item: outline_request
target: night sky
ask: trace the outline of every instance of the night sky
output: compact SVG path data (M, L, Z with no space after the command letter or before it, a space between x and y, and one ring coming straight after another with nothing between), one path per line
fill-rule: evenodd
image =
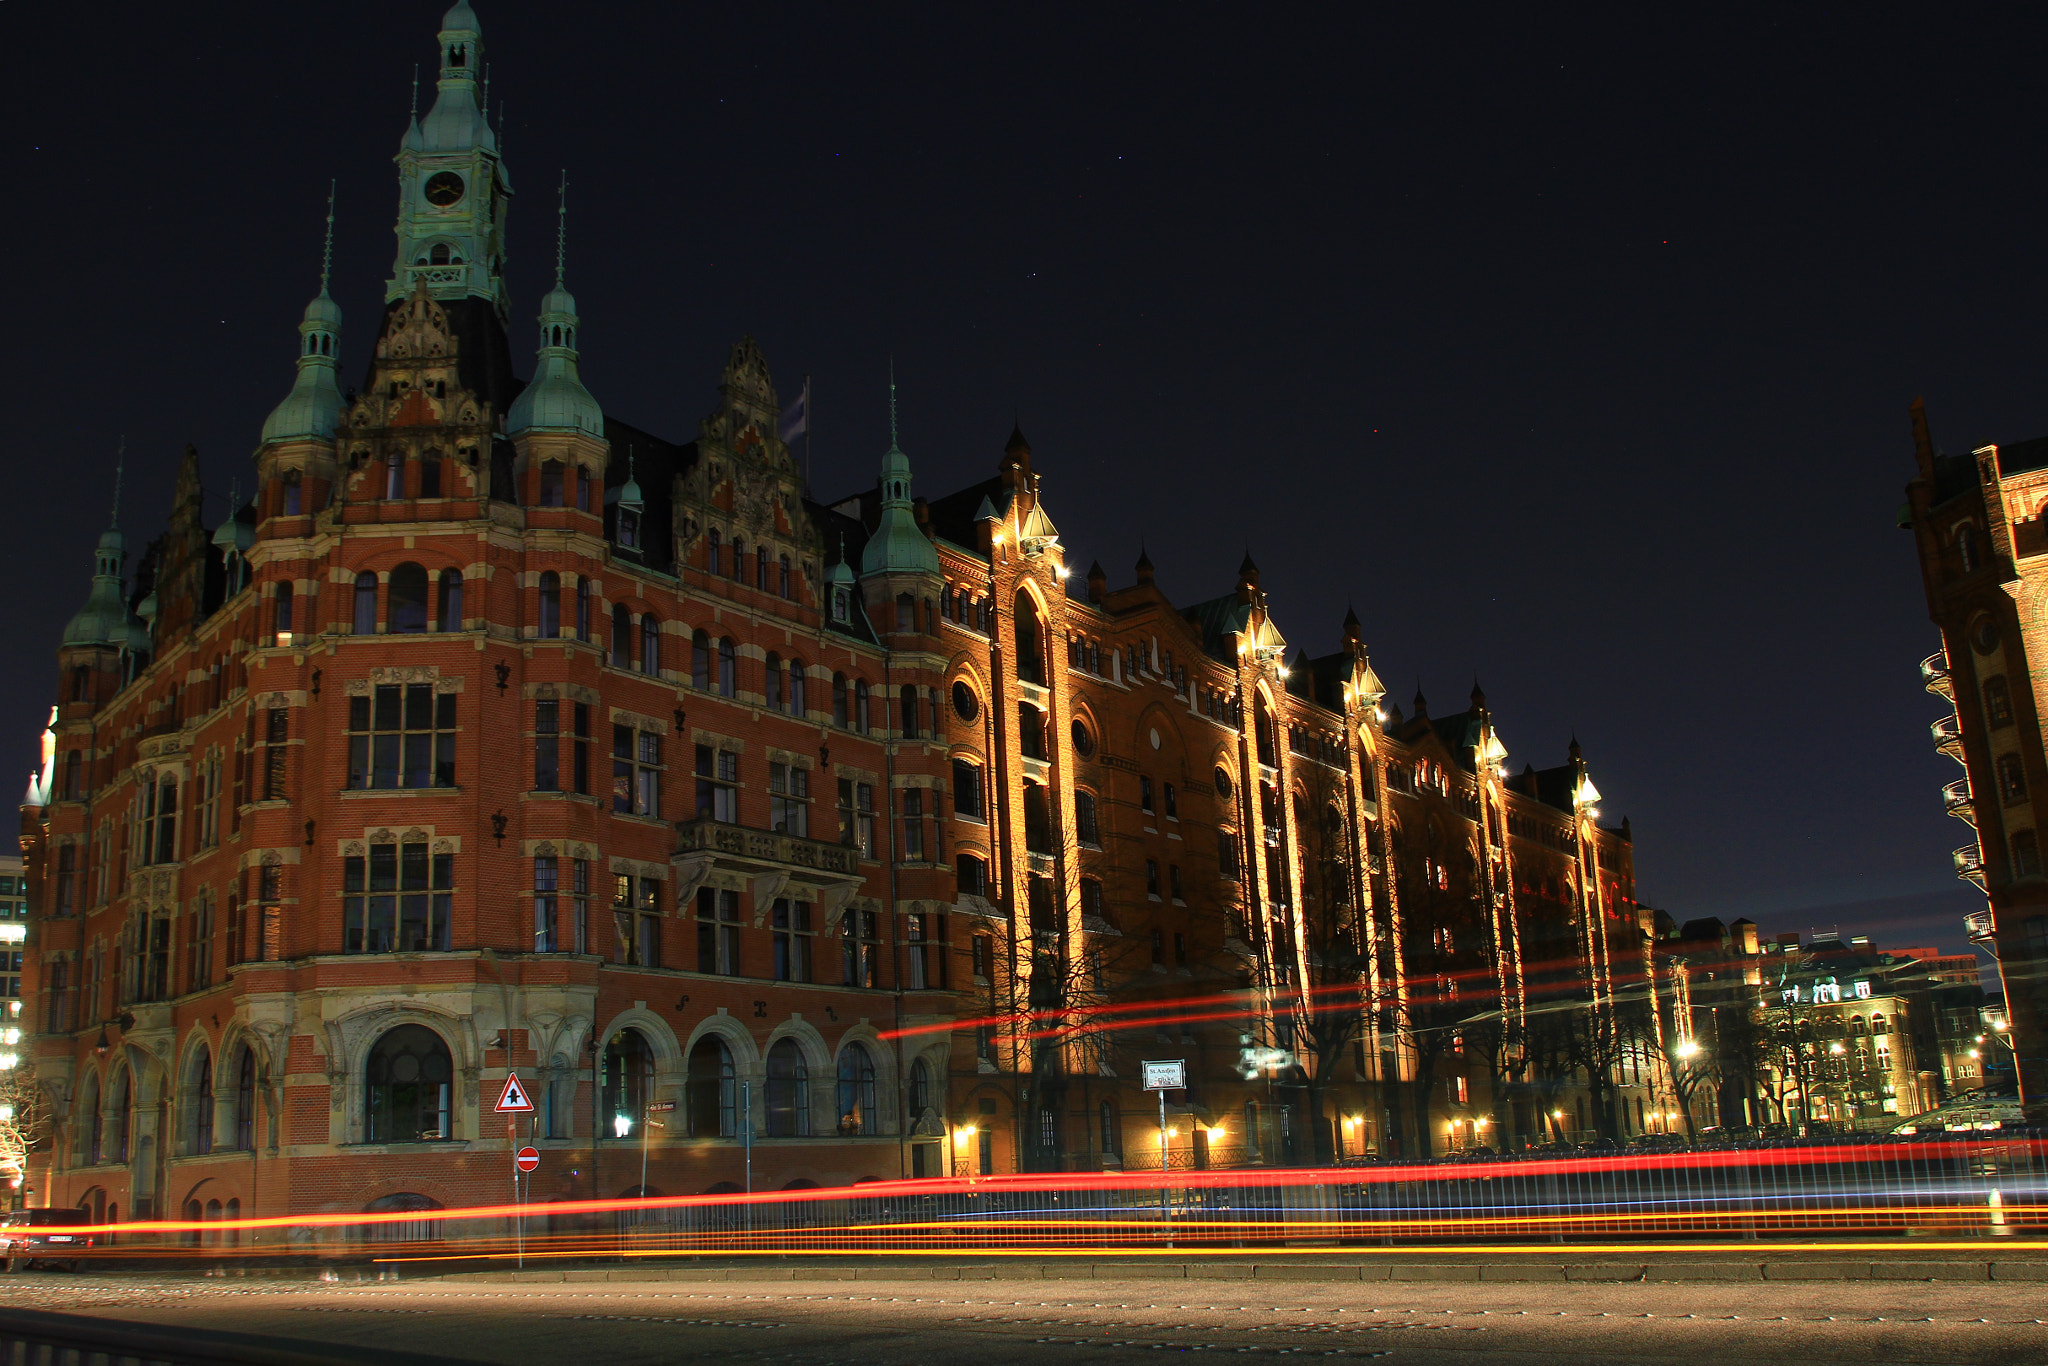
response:
M1020 418L1072 562L1129 583L1142 540L1178 603L1226 593L1248 547L1288 640L1325 654L1355 603L1377 669L1405 711L1419 681L1436 713L1460 710L1477 675L1517 767L1557 765L1576 731L1612 818L1633 817L1640 897L1684 918L1752 916L1769 932L1821 927L1961 950L1960 916L1980 903L1947 856L1972 836L1937 800L1958 769L1933 751L1916 661L1938 646L1898 510L1913 467L1906 405L1924 393L1938 443L1951 451L2048 433L2041 382L2047 102L2039 8L1703 7L1693 15L1465 7L1079 6L565 5L476 0L517 203L511 228L515 355L530 369L536 300L551 278L556 176L570 174L569 281L582 306L585 379L608 411L666 436L691 436L734 338L757 335L787 399L815 375L815 494L832 499L871 483L887 437L886 368L893 354L918 492L932 496L988 474ZM360 382L392 257L396 153L416 62L430 103L440 4L186 6L17 0L0 7L6 265L0 284L11 644L0 680L0 755L25 777L54 688L57 633L85 596L119 436L127 435L131 548L160 529L182 444L200 449L214 523L293 371L298 314L316 286L327 180L339 178L334 294L346 312L344 382Z

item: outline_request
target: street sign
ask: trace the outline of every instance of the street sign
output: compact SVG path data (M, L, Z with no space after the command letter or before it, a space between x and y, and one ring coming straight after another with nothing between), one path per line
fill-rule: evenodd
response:
M534 1147L523 1147L515 1154L515 1164L521 1172L530 1173L538 1168L540 1161L540 1154Z
M671 1101L650 1103L646 1108L649 1113L665 1113L674 1111L677 1107L675 1102Z
M1185 1060L1172 1060L1154 1061L1148 1060L1141 1063L1143 1078L1143 1089L1160 1091L1185 1089Z
M515 1073L508 1073L504 1088L494 1110L499 1113L531 1113L535 1108Z

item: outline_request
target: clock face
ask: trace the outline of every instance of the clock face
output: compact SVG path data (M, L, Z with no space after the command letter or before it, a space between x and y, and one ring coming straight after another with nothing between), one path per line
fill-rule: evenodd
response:
M461 176L451 171L442 171L434 175L426 182L423 192L426 199L432 206L444 208L454 205L462 199L466 191L465 182Z

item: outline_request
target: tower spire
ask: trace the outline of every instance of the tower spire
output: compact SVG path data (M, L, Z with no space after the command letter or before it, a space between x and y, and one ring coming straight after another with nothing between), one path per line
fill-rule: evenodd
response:
M899 447L897 412L897 393L892 354L889 360L889 390L890 438L891 450Z
M412 122L417 123L418 74L419 70L418 64L414 63L412 72L411 91L409 103L409 118Z
M325 226L320 283L320 291L323 295L327 294L330 279L333 236L336 181L331 177Z
M566 226L566 168L562 168L558 195L558 223L556 265L556 288L563 288L565 283Z
M120 437L117 449L117 464L110 521L110 529L118 529L118 520L122 485L125 466L125 433Z

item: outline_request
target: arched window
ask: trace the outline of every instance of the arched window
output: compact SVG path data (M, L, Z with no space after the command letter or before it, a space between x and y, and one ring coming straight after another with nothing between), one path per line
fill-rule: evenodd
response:
M80 1141L79 1158L83 1165L96 1165L102 1161L103 1125L98 1080L95 1075L89 1075L79 1097L78 1110L85 1120L77 1129Z
M779 595L784 599L791 599L793 595L793 580L789 556L785 554L779 557Z
M130 1072L124 1067L115 1074L108 1103L113 1123L109 1155L111 1162L126 1163L130 1155Z
M919 689L913 685L902 688L900 703L902 737L906 739L918 739L920 734L919 715Z
M405 455L401 452L392 452L386 457L386 481L385 498L396 499L405 497Z
M770 587L770 560L765 547L756 550L755 561L755 585L758 591L767 592Z
M1870 1033L1874 1036L1882 1036L1888 1033L1886 1018L1882 1013L1874 1013L1870 1020Z
M456 632L463 630L463 579L460 569L446 568L439 573L438 630L445 632Z
M550 569L540 575L538 587L537 635L546 640L556 638L560 635L560 575Z
M356 576L354 590L353 632L357 634L375 634L377 627L378 603L378 579L374 573L365 570Z
M605 1049L602 1097L598 1120L602 1136L616 1139L642 1139L641 1127L646 1123L647 1106L654 1099L655 1055L645 1036L638 1029L626 1028L614 1034Z
M689 1056L687 1083L688 1131L692 1137L733 1137L737 1135L735 1066L729 1048L716 1036L707 1036L698 1043Z
M905 593L897 594L895 605L895 630L900 633L908 633L914 631L915 601L912 595Z
M211 1052L202 1048L197 1058L192 1114L190 1151L194 1154L204 1154L213 1151L215 1139L215 1099Z
M693 633L691 645L691 685L702 691L710 691L712 684L712 639L708 632L700 629Z
M745 565L745 541L741 538L735 538L732 543L730 559L730 577L736 581L744 581Z
M767 1134L772 1137L808 1136L812 1132L808 1086L808 1069L800 1046L793 1039L783 1038L768 1051L766 1085Z
M625 603L614 603L611 615L611 667L625 669L630 668L632 627L632 613Z
M791 659L789 670L788 710L793 716L802 717L807 713L806 688L807 675L806 666L801 659Z
M659 618L652 613L646 613L641 617L641 634L642 638L640 667L642 672L651 676L658 676L661 668L661 624Z
M929 1066L924 1058L918 1058L912 1064L908 1089L908 1116L914 1122L921 1119L927 1110L932 1109L932 1091Z
M539 505L543 507L560 507L564 505L564 467L561 461L548 460L543 463L540 474L540 496Z
M236 1067L236 1086L233 1116L233 1147L240 1151L255 1151L254 1134L256 1094L254 1057L251 1049L245 1045L237 1050Z
M869 686L864 679L855 680L852 719L853 728L860 733L867 733L870 726L870 697Z
M277 585L273 607L274 628L279 644L288 644L293 631L293 585L287 582Z
M765 656L763 677L765 706L772 711L784 710L782 662L778 653L770 652Z
M1977 535L1974 526L1965 522L1956 529L1954 540L1961 569L1964 573L1972 572L1978 568L1979 560Z
M879 1132L879 1116L876 1104L875 1068L872 1058L864 1045L856 1041L848 1043L842 1051L838 1062L836 1106L838 1113L838 1132L843 1135Z
M735 697L737 693L737 655L735 642L728 637L720 640L718 649L719 669L718 693L727 697Z
M1027 682L1043 685L1045 680L1042 639L1039 615L1035 600L1030 593L1021 590L1016 594L1015 607L1016 665L1018 677Z
M396 633L422 633L428 629L428 583L425 569L416 562L405 562L392 569L389 582L387 624L390 631Z
M387 1031L370 1050L366 1073L366 1114L365 1141L388 1143L446 1139L452 1137L452 1060L446 1044L431 1029L409 1023Z
M849 696L848 681L842 673L835 673L832 682L832 704L834 724L842 728L850 726L851 709Z
M436 243L431 247L429 255L429 263L437 265L450 264L450 249L446 243ZM455 60L455 54L451 49L451 64L460 65Z
M721 540L718 528L709 528L707 535L707 569L714 576L722 574Z
M591 580L586 576L579 576L576 584L575 597L575 627L577 640L586 642L591 639L592 621L592 601Z

